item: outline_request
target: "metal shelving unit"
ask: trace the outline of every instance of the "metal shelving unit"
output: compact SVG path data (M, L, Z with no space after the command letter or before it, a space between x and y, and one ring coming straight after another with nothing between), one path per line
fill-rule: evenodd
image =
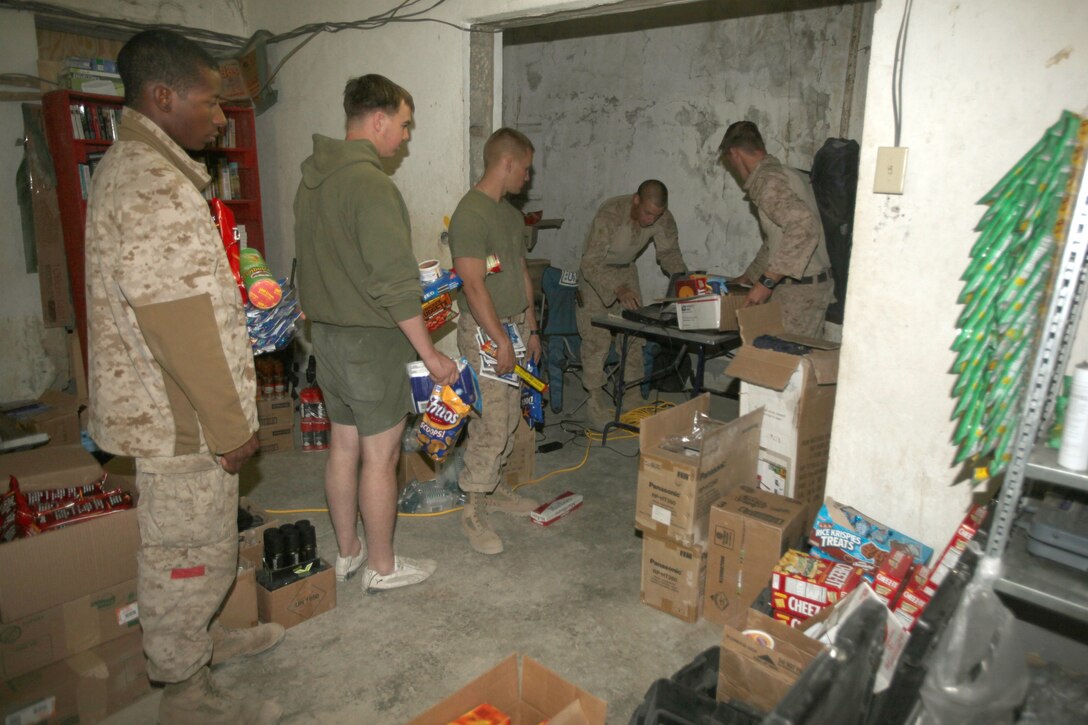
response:
M1001 559L1004 573L994 586L999 592L1088 623L1088 575L1071 568L1030 554L1026 548L1026 534L1021 530L1014 531L1014 524L1023 496L1025 479L1033 479L1083 491L1088 490L1088 474L1065 469L1058 465L1056 452L1037 444L1043 423L1052 418L1054 404L1083 308L1088 256L1088 165L1082 168L1067 227L1067 233L1053 283L1051 299L1042 328L1022 414L1005 480L1001 490L986 550L986 557Z

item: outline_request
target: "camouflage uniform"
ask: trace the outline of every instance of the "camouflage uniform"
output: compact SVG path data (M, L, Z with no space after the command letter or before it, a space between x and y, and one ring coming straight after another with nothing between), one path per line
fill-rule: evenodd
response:
M136 457L141 537L138 592L150 678L164 682L183 682L209 661L212 648L207 626L233 581L237 563L237 477L223 472L216 457L243 446L257 430L254 368L242 304L220 238L200 191L210 180L202 164L193 160L152 121L130 108L123 109L119 139L106 154L94 175L87 211L86 255L89 347L90 433L102 450Z
M782 305L784 329L788 332L817 337L821 335L826 309L833 300L833 283L829 275L831 267L817 205L808 179L801 172L781 164L774 156L768 155L753 170L742 188L757 208L764 241L757 255L746 271L745 276L754 283L767 272L785 275L784 279L774 288L773 297ZM808 280L826 273L829 277L823 281L798 284L798 280Z
M450 221L450 245L453 258L466 257L485 259L492 254L497 255L502 271L485 276L485 287L500 321L517 323L524 341L526 330L521 326L528 303L523 271L528 234L522 215L505 200L496 202L481 191L472 188L461 200ZM499 485L501 471L513 449L514 434L520 418L520 388L479 375L482 404L482 414L474 415L468 427L468 441L465 447L464 470L459 481L462 490L472 493L490 493ZM459 303L460 315L457 328L457 341L460 352L478 372L480 363L480 352L475 336L479 326L463 296Z
M591 225L580 265L582 306L577 310L577 324L582 343L583 384L592 395L605 384L604 364L611 342L611 335L607 330L591 326L590 319L610 313L619 314L622 308L616 297L616 289L624 284L641 297L638 270L634 261L653 240L658 265L669 275L685 271L686 265L679 249L676 222L668 210L651 226L643 228L631 216L632 195L610 198L601 205ZM634 337L629 347L624 376L629 383L642 377L643 341Z

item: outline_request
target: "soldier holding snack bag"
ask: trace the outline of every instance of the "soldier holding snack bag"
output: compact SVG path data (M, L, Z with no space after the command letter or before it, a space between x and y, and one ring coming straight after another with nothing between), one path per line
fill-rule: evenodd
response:
M458 376L456 363L436 350L422 316L418 265L412 251L409 216L399 190L382 168L381 159L392 157L409 137L415 103L407 91L380 75L371 74L350 80L345 87L346 137L342 141L315 134L313 154L302 163L302 179L294 202L300 302L310 322L318 376L331 422L330 452L325 474L325 491L339 550L335 565L336 579L343 581L365 565L362 586L368 593L420 583L435 571L435 562L394 556L393 537L396 520L396 470L406 416L412 409L406 366L418 353L435 383L452 384ZM366 546L355 530L361 512Z
M258 449L254 364L243 309L227 255L201 191L210 182L203 163L188 156L212 143L227 121L218 102L221 83L217 61L195 43L175 32L155 28L136 34L121 48L117 63L126 90L118 137L97 168L89 194L86 224L86 272L91 436L104 451L135 457L139 498L138 605L149 678L165 685L157 717L159 723L273 723L282 712L273 700L239 700L211 680L210 665L270 650L284 638L284 628L274 623L234 631L212 621L234 581L238 562L237 532L238 471Z
M503 467L512 451L514 434L521 417L519 384L498 379L514 370L518 337L524 340L525 353L536 362L542 351L534 312L532 286L525 261L526 229L522 215L504 198L508 194L520 192L528 180L533 158L533 144L521 132L503 127L492 134L484 146L484 175L460 201L450 221L449 236L455 269L463 281L463 290L467 305L462 304L457 333L459 350L480 375L479 383L483 413L471 417L460 486L468 495L460 525L475 552L494 555L503 552L503 543L488 521L488 513L495 510L527 517L539 503L519 495L500 480ZM485 367L483 347L494 353Z

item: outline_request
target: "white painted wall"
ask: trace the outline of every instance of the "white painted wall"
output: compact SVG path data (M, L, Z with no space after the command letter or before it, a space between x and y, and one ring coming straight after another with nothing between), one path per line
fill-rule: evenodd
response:
M828 484L830 495L857 505L888 524L916 534L930 544L942 547L961 518L972 492L952 468L951 364L960 280L975 233L971 231L984 209L975 203L1067 108L1082 114L1088 111L1088 4L1066 0L973 0L914 3L906 51L902 144L910 148L905 195L885 196L871 194L877 146L894 145L890 94L893 51L905 0L882 0L874 21L872 62L869 75L854 244Z
M21 103L3 102L0 106L0 176L5 180L0 186L0 219L7 220L6 233L0 243L0 401L34 398L47 388L65 386L68 376L66 343L63 329L45 329L42 324L38 275L26 273L26 263L18 220L19 214L14 178L24 151L13 143L23 135ZM206 28L238 35L245 34L241 0L196 0L182 4L165 0L66 0L57 4L91 14L122 18L144 22L164 23ZM38 52L33 13L0 9L0 72L36 75Z
M577 271L591 219L604 198L634 193L641 180L659 177L670 189L670 208L678 223L681 248L689 267L732 276L743 272L760 246L759 226L741 189L718 161L717 149L725 129L735 120L753 120L759 125L770 151L785 163L806 169L825 138L839 135L854 7L835 6L801 11L731 17L643 30L521 42L512 32L504 56L504 122L528 133L537 146L531 197L526 210L542 208L546 216L566 219L561 231L541 232L533 256L550 259L554 266ZM644 299L663 294L667 282L650 249L638 260ZM864 5L863 34L854 98L863 95L868 57L868 22L874 5ZM860 138L862 102L855 99L849 137Z
M38 274L27 274L15 180L16 172L23 158L23 147L14 143L23 136L22 103L0 103L0 206L0 218L7 220L0 245L0 374L0 401L34 397L49 384L57 373L57 354L63 353L64 331L43 329ZM37 51L32 15L0 10L0 72L36 74ZM53 357L46 353L47 348L54 351Z

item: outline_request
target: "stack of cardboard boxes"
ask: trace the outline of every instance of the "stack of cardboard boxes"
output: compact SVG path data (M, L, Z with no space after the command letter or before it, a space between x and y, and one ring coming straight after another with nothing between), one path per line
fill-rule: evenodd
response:
M699 620L703 606L710 507L734 487L754 480L762 412L750 414L728 424L705 419L700 443L687 448L676 444L677 437L691 434L696 416L709 414L709 393L657 414L642 422L640 433L640 460L636 501L636 526L643 534L641 601L690 623Z
M289 397L261 399L257 400L259 431L258 429L259 453L264 454L294 450L295 446L294 427L294 400Z
M715 422L704 427L701 444L684 449L669 438L690 432L696 412L708 412L708 395L652 416L642 423L635 526L643 532L642 601L689 622L703 617L723 625L718 700L739 699L769 711L824 646L783 623L750 608L770 582L772 571L786 549L801 546L823 500L839 355L835 343L783 334L779 305L773 303L735 311L743 343L727 372L740 380L740 418L727 424ZM787 351L765 344L773 336Z
M0 713L6 722L85 722L99 720L149 692L136 601L136 551L140 542L135 510L130 509L39 535L0 544L0 676ZM86 484L100 478L104 471L81 446L53 446L0 456L0 475L5 482L13 474L24 492ZM109 480L135 495L133 480L113 475Z

